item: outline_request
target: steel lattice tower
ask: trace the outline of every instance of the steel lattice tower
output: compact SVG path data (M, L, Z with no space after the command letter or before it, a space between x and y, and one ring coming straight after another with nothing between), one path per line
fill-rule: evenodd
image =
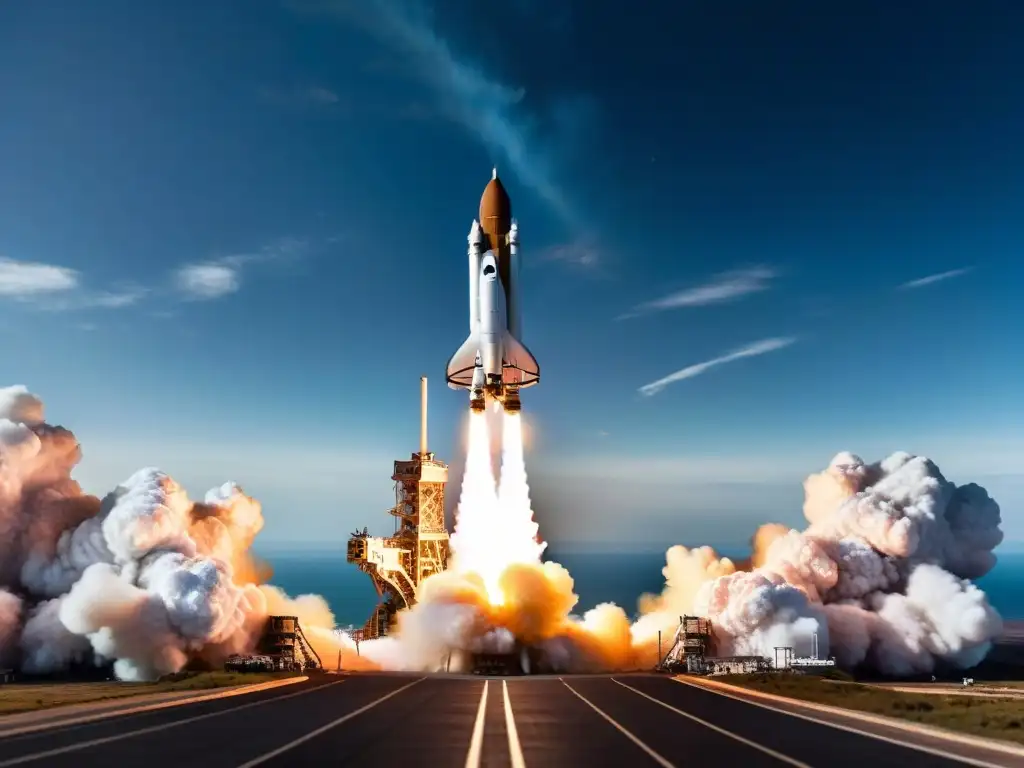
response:
M412 454L410 460L395 460L392 479L395 483L396 504L388 512L396 518L396 529L393 536L386 538L369 537L367 531L355 533L348 543L348 559L370 576L381 601L364 627L363 635L365 639L386 635L397 611L415 604L418 587L426 577L446 569L449 556L449 537L444 518L444 494L448 476L448 466L427 449L427 378L421 377L421 411L420 452Z

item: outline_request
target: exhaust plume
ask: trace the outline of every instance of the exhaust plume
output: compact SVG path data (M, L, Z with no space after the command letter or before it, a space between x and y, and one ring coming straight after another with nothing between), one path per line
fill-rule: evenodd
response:
M829 653L845 668L864 666L892 675L930 672L938 663L967 668L980 662L1001 632L1001 619L970 579L982 576L996 563L993 550L1002 540L1000 509L981 486L950 484L931 460L900 452L872 465L849 453L838 453L827 469L806 479L804 513L810 525L802 532L777 524L765 524L753 535L751 557L736 563L707 547L672 546L666 553L664 592L640 597L638 618L631 623L621 608L605 603L578 617L572 577L560 564L541 561L542 549L530 505L518 415L504 416L500 483L495 493L484 415L472 416L464 488L457 514L451 569L424 582L416 607L399 614L398 635L373 648L387 649L379 663L430 671L464 663L469 654L529 649L534 668L562 672L651 668L658 660L658 635L670 643L683 613L711 618L717 654L773 656L775 646L792 646L797 656L810 656L815 635L820 653Z

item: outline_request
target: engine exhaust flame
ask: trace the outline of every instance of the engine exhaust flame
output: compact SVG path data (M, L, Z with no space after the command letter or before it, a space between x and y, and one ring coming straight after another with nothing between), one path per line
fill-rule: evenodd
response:
M992 550L1001 540L999 507L979 485L955 486L929 460L900 452L870 466L850 453L838 454L825 471L807 478L804 510L810 526L801 532L776 524L763 525L754 535L752 557L738 564L708 548L671 547L667 553L663 594L641 598L639 619L631 624L622 608L604 603L578 618L571 613L577 601L571 576L560 564L539 561L545 545L538 542L525 472L520 416L504 416L501 477L496 497L488 493L492 482L484 418L473 417L467 471L470 493L462 495L457 522L456 569L426 581L420 603L402 616L396 643L407 659L418 659L422 669L438 668L444 654L509 651L525 643L541 654L541 666L556 672L651 668L658 660L658 638L671 639L681 614L699 614L712 619L719 653L772 656L774 646L792 646L797 655L810 655L814 636L821 654L830 653L846 668L864 664L889 675L929 671L938 663L969 668L981 660L1001 631L1001 620L980 590L965 579L981 576L996 562ZM417 653L429 636L429 653Z

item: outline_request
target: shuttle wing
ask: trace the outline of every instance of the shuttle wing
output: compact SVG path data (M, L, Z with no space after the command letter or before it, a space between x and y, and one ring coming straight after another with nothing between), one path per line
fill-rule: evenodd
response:
M447 382L451 388L471 388L473 373L476 366L480 345L480 340L478 334L472 333L449 361L447 365Z
M502 380L505 385L518 385L521 389L539 383L539 364L529 350L510 333L506 331L504 335L503 344L504 355L502 369Z

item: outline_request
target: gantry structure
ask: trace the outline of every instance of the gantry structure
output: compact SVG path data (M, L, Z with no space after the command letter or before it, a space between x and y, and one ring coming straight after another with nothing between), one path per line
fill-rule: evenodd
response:
M388 537L371 537L366 529L353 533L348 543L347 561L355 564L371 578L380 601L361 632L364 640L388 635L398 610L414 606L420 583L431 575L446 570L449 557L449 534L445 525L445 488L448 477L448 466L427 449L427 378L421 377L421 413L420 450L409 459L394 461L395 505L387 512L395 518L395 533Z

